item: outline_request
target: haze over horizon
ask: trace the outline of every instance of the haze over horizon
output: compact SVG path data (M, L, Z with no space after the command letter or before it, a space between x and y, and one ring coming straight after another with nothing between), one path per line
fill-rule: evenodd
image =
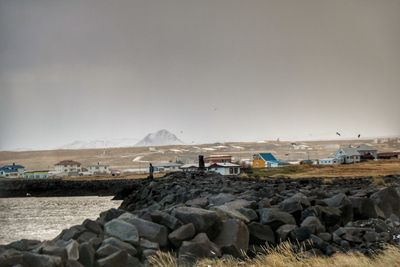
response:
M39 149L59 147L77 140L128 138L140 139L149 133L166 128L187 143L208 143L230 141L325 139L337 138L337 130L346 138L390 136L400 136L400 49L400 0L343 0L335 1L317 0L249 1L231 0L205 1L179 0L115 0L55 1L47 0L0 1L0 151L21 148Z

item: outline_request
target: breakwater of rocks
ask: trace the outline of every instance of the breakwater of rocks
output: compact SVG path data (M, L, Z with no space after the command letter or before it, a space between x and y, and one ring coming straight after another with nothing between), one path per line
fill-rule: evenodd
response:
M262 250L262 246L274 246L285 241L291 242L295 250L306 250L309 255L331 255L335 253L356 251L367 254L383 248L387 244L398 244L400 231L400 177L392 176L384 178L385 184L377 185L370 179L339 179L329 182L319 179L292 180L288 179L271 179L263 181L199 173L188 176L183 173L175 173L153 181L143 180L138 182L132 190L121 193L125 198L119 209L112 209L101 213L97 220L85 220L81 225L77 225L65 230L53 240L42 242L31 240L22 240L0 247L0 266L76 266L95 267L141 266L146 265L148 257L160 250L176 253L180 265L187 266L204 257L214 258L229 255L236 257L242 257L244 253L250 256Z
M23 197L27 196L42 197L65 196L114 196L123 189L130 191L136 189L137 180L117 178L119 179L88 180L73 180L51 179L0 179L0 197Z

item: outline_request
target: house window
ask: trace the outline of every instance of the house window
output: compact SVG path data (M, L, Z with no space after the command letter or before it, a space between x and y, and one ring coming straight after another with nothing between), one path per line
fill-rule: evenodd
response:
M229 168L229 173L232 174L233 174L233 168Z

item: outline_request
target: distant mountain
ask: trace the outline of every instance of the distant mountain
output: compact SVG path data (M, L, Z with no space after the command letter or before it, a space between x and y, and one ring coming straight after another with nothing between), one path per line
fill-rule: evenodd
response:
M147 135L140 141L135 145L138 146L157 146L176 145L181 145L185 143L179 139L176 135L164 129L163 129L153 133L151 133Z
M63 146L58 149L88 149L103 148L124 147L133 147L137 143L138 139L132 138L121 138L119 139L100 140L84 141L75 141L69 144Z

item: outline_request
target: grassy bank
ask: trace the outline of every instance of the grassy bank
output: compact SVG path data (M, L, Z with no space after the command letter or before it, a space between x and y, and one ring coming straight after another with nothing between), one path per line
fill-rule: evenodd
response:
M266 266L271 267L354 267L400 267L400 247L388 246L382 253L378 253L374 256L368 257L358 253L351 253L347 254L341 253L337 253L330 257L326 257L312 256L301 253L296 253L291 249L289 244L285 243L276 248L270 249L266 249L265 253L261 254L254 258L236 259L232 258L218 259L217 260L205 259L200 261L195 264L196 267L241 267L245 266L256 267L262 267ZM177 259L172 255L168 253L160 253L150 259L150 266L157 267L177 267Z
M321 165L292 165L276 168L253 169L249 176L262 178L269 177L276 177L283 176L293 178L322 177L350 177L383 176L387 175L400 174L400 160L382 160L378 161L371 161L354 164L320 166Z

